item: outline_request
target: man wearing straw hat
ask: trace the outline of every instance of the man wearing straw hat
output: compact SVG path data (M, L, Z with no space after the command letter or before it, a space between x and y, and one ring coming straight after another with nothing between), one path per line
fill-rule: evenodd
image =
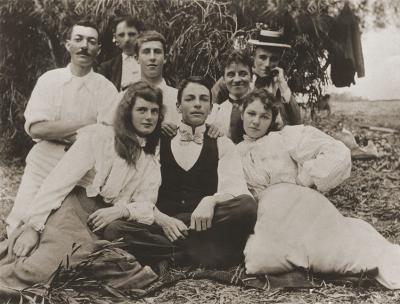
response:
M299 106L297 104L287 83L284 70L279 65L284 50L292 47L284 41L283 31L271 31L261 29L258 34L256 39L251 39L247 42L254 46L253 78L250 84L250 89L257 88L264 88L275 95L279 102L279 114L276 120L280 128L286 125L296 125L302 123ZM222 96L221 91L226 91L226 86L222 77L217 82L213 88L214 103L222 103L226 98L218 99L219 96Z

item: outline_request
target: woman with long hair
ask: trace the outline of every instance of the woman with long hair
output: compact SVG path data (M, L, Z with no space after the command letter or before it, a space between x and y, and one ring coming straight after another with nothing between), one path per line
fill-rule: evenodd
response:
M300 268L317 273L358 274L366 271L375 274L375 279L386 287L393 289L400 289L400 247L389 242L368 223L359 219L344 217L320 191L327 191L337 186L350 176L351 166L350 151L340 142L312 126L287 126L277 132L273 131L277 111L274 105L274 96L262 89L257 89L248 94L244 103L242 117L245 134L244 140L237 146L241 157L248 187L259 202L257 220L254 234L250 236L244 252L247 272L251 274L266 273L274 274L288 272Z
M99 245L99 237L95 234L116 219L123 219L152 225L154 219L153 212L161 179L157 150L162 119L162 94L160 90L151 86L144 82L137 82L128 88L117 108L113 126L91 125L80 131L76 141L46 179L35 197L21 224L3 244L4 249L0 257L0 294L14 291L38 283L46 283L61 263L78 263ZM121 250L116 254L111 254L112 263L106 262L93 276L107 281L112 287L131 288L141 288L157 277L149 267L139 267L134 257ZM119 265L115 260L121 261L122 255L124 266Z

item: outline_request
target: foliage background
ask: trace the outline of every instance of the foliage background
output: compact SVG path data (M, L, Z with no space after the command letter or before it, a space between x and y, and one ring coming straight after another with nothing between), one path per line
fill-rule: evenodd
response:
M232 48L232 38L241 30L247 39L252 33L256 23L265 23L274 29L285 25L293 48L284 54L281 65L288 70L292 90L296 92L321 94L325 85L330 81L326 72L329 47L332 45L328 35L332 28L332 22L346 1L327 0L80 0L0 0L0 133L3 145L0 149L8 155L26 155L32 143L23 130L23 113L28 99L38 77L48 70L67 65L68 57L63 44L66 31L73 22L85 16L92 16L99 26L101 34L102 52L98 59L100 61L110 58L117 51L113 45L110 24L115 17L130 14L137 16L142 20L147 28L156 30L164 34L169 44L165 76L172 85L192 74L205 76L213 81L220 76L224 54ZM371 7L375 13L375 22L377 26L384 26L388 3L376 1ZM360 0L351 6L362 22L361 27L370 7L371 0ZM397 10L400 6L396 0L388 0Z

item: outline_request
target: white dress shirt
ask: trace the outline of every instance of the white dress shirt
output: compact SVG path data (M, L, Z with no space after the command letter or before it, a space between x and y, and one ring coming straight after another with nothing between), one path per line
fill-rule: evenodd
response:
M218 175L218 186L216 195L221 194L229 194L235 197L239 195L246 194L251 195L247 188L241 163L240 157L233 142L228 138L224 136L217 138L218 154L219 158L217 171ZM193 141L181 141L181 135L178 129L177 135L171 140L171 149L176 162L186 171L190 170L198 160L204 143L199 144ZM200 136L204 137L204 133L206 129L205 124L196 128L194 134ZM192 132L192 127L180 122L179 129L180 129Z
M127 54L123 53L122 54L122 65L121 84L121 88L123 88L132 83L139 81L141 78L141 71L140 66L136 59L132 56L128 56Z
M39 78L33 90L24 114L26 120L25 125L26 132L30 135L30 127L33 123L43 121L87 121L88 123L105 122L110 124L113 118L115 109L119 101L119 97L118 92L112 83L106 79L103 75L96 73L92 70L86 75L82 77L74 76L71 72L69 64L66 68L55 69L47 72Z
M176 105L177 101L177 95L178 91L177 89L167 85L164 78L158 86L162 91L163 95L163 102L165 114L164 118L164 122L171 123L177 125L180 123L181 119L181 114L179 113Z

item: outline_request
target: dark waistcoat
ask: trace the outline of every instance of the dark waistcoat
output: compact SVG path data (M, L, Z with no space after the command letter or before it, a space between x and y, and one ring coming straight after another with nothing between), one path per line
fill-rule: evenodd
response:
M180 167L175 159L171 149L171 140L165 137L161 138L160 155L162 183L159 192L157 206L160 211L170 215L187 212L193 212L203 197L212 195L217 192L218 182L218 172L217 174L219 156L218 151L217 140L209 138L205 131L203 146L198 159L193 166L187 171Z

